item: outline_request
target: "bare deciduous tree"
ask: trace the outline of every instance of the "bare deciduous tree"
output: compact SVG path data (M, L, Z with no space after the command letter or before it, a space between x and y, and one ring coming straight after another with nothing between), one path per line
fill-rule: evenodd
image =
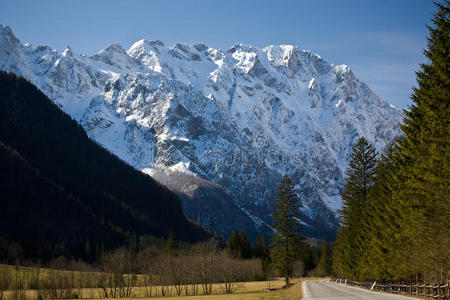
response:
M4 291L8 290L10 288L11 280L10 271L6 268L1 268L0 271L0 300L3 300L4 295Z
M135 275L132 274L134 262L134 259L130 250L125 248L119 248L119 249L103 254L100 260L100 266L102 273L99 279L99 286L102 291L102 296L106 298L130 297L137 280Z
M146 297L151 297L153 293L153 283L155 280L154 276L155 274L155 261L160 252L154 247L147 247L139 252L137 256L137 262L139 267L138 269L143 277L144 292Z

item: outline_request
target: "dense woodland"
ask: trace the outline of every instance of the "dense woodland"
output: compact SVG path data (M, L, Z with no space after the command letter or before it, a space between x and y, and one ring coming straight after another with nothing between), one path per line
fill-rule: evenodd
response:
M355 145L348 170L343 199L342 223L335 246L333 270L334 276L350 278L356 280L421 280L441 282L450 279L450 170L449 166L450 150L450 108L450 58L450 1L445 1L441 4L437 4L438 10L429 29L428 49L424 52L429 62L421 65L421 69L417 74L418 88L414 89L412 97L414 104L406 111L402 130L404 134L378 157L373 146L363 138Z
M1 72L0 77L0 244L0 257L3 262L12 262L18 258L38 258L45 261L59 255L91 260L102 251L128 244L138 246L153 237L166 238L171 230L178 241L195 242L209 239L213 235L187 219L183 215L179 200L176 195L150 177L129 166L88 138L84 130L34 86L25 80L14 75ZM86 248L93 250L86 254Z

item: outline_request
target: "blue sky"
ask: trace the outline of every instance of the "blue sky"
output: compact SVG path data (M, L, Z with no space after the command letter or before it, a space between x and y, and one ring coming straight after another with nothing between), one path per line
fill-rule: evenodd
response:
M139 39L161 40L170 45L179 41L188 43L201 42L211 47L227 49L235 43L241 42L261 47L271 44L293 44L317 53L330 63L350 65L357 77L369 85L376 93L389 102L404 108L410 103L411 90L415 83L415 73L419 68L419 63L426 61L421 52L426 46L427 29L424 25L430 25L434 7L431 0L299 0L295 1L271 0L218 0L198 1L182 0L136 0L72 1L68 0L50 1L0 0L0 24L10 26L17 37L24 43L28 42L37 45L44 44L61 51L68 45L77 53L93 54L112 43L117 42L127 48Z

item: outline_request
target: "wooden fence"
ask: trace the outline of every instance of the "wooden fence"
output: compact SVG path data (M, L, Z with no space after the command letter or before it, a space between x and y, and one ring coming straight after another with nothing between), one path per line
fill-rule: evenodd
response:
M339 283L360 287L372 290L393 293L418 296L431 298L438 299L450 300L450 281L443 283L420 283L416 282L390 283L366 282L353 281L346 279L335 279L332 281Z

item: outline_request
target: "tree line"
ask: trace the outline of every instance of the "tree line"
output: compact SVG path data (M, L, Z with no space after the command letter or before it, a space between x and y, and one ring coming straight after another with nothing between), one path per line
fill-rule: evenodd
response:
M423 52L429 61L421 66L421 70L417 74L418 88L414 89L412 96L413 103L405 113L402 127L403 136L387 147L379 158L373 146L362 137L353 149L344 188L341 224L333 254L333 276L345 277L357 280L408 280L445 281L450 278L450 171L449 164L450 148L450 114L449 105L450 101L449 56L450 41L449 0L437 5L438 9L433 18L433 26L429 27L428 49Z
M62 256L54 259L42 266L35 263L29 275L25 276L25 272L16 272L14 267L0 266L0 300L5 290L13 290L23 294L28 289L36 289L38 299L108 298L120 298L136 296L144 297L161 296L213 294L213 284L218 284L220 290L224 293L231 293L235 290L237 282L255 280L261 277L261 264L259 259L253 258L243 260L231 257L223 248L216 239L211 240L193 245L173 243L168 240L166 246L161 248L150 246L138 251L130 247L123 246L114 250L108 250L102 253L97 262L89 263L79 260L68 259Z
M90 263L60 256L44 264L20 261L22 265L27 264L31 266L27 271L19 271L24 267L0 265L0 300L8 290L8 299L25 299L26 291L32 289L38 299L111 298L194 295L218 293L231 294L239 286L239 282L266 280L282 275L284 268L278 269L272 262L271 250L264 235L252 244L247 243L245 233L236 231L224 247L215 239L193 245L176 241L172 235L163 243L149 245L139 250L129 246L123 246L114 250L104 250L95 262ZM321 247L305 247L304 257L299 257L291 268L290 276L300 277L306 274L323 276L326 269L321 269L329 252L329 247L325 244ZM244 247L241 245L248 245L247 256L243 256ZM241 237L235 244L235 236ZM312 262L307 263L309 254ZM312 269L304 268L309 264Z

